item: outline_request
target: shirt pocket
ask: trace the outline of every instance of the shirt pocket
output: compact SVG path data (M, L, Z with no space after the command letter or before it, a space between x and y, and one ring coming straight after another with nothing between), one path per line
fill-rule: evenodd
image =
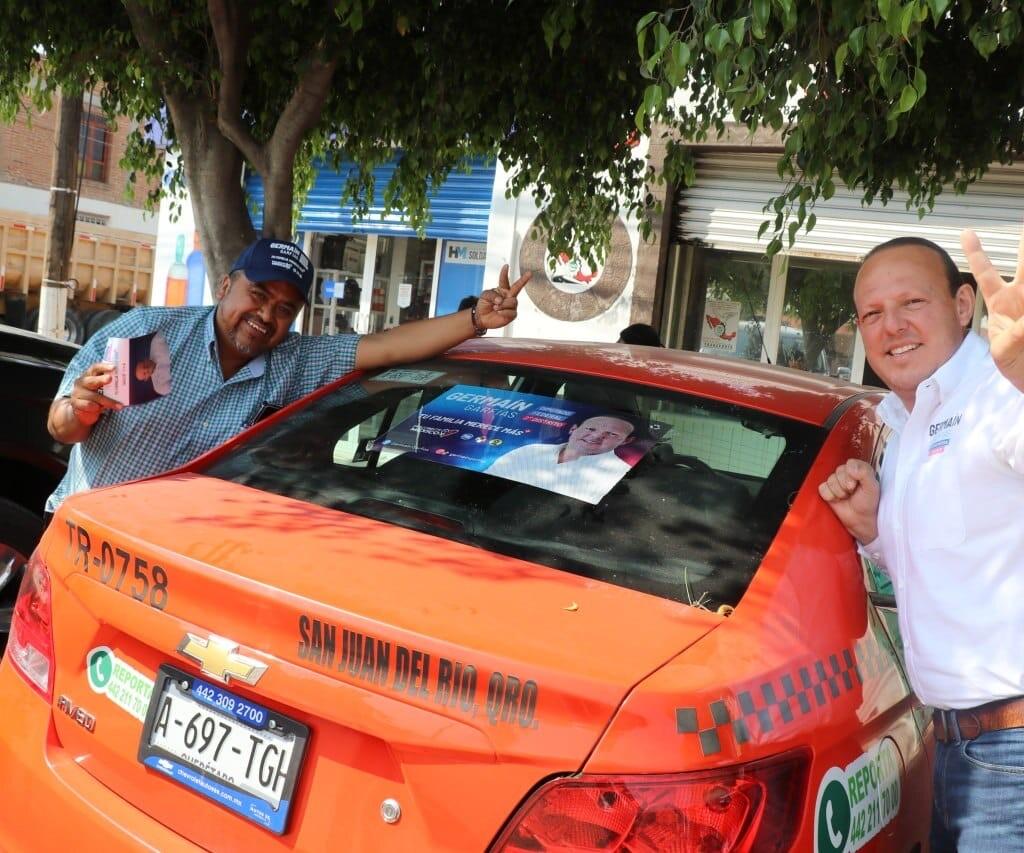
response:
M961 476L954 456L946 453L941 453L926 459L922 468L919 483L918 507L915 514L919 520L920 539L917 545L923 549L947 549L961 544L966 538L965 518L961 488Z

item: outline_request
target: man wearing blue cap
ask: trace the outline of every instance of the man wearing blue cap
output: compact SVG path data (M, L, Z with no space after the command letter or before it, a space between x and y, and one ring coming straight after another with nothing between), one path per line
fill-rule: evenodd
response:
M351 370L377 368L433 357L469 338L506 325L516 317L517 296L530 277L528 273L510 285L507 266L502 269L497 288L484 292L472 308L450 315L410 323L373 335L303 336L289 330L306 301L314 276L312 263L297 245L286 241L259 239L245 249L217 288L217 307L141 307L130 311L92 337L70 363L49 413L48 428L54 439L73 446L67 473L47 502L46 511L52 513L66 497L81 490L149 476L180 466L227 440L268 412L281 408ZM113 366L101 361L108 338L136 338L159 330L167 341L171 358L172 393L143 405L124 407L102 393L112 378Z

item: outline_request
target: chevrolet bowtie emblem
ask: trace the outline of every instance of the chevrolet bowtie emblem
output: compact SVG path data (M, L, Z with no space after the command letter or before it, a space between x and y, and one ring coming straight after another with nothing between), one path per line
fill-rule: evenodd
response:
M200 665L202 673L213 677L225 683L233 679L253 685L259 680L267 668L267 664L238 653L238 644L229 639L213 635L206 639L187 632L177 650L181 654Z

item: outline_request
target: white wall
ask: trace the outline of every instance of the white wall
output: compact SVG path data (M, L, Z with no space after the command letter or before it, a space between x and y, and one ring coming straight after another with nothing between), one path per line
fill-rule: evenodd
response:
M171 199L165 196L161 201L154 254L153 284L151 298L151 305L166 305L166 283L169 269L175 258L176 241L179 234L185 234L185 248L184 255L186 259L193 249L193 238L196 227L190 195L186 190L182 197L173 201L180 203L180 213L176 221L171 220ZM175 155L169 150L166 155L165 176L173 169ZM208 275L203 297L205 304L212 304Z
M639 237L636 223L623 217L630 243L632 260L628 280L619 298L602 313L588 320L572 322L553 318L539 309L524 290L520 295L517 319L505 329L505 335L519 337L535 337L556 340L611 342L617 340L620 331L629 323ZM508 262L510 266L510 278L514 281L519 275L519 259L522 245L539 210L529 194L510 199L506 198L507 174L499 162L496 172L488 229L487 253L484 278L484 289L496 286L501 266Z

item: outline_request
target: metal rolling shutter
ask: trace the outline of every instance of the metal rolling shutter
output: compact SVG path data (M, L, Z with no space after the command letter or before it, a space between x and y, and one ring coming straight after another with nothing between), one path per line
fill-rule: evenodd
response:
M336 171L324 167L319 169L315 182L294 226L296 232L345 233L370 233L410 237L418 236L402 214L393 211L383 220L383 192L397 165L393 161L374 169L375 195L367 216L358 222L353 222L351 205L340 202L347 174L354 164L346 162ZM428 192L431 218L425 229L425 237L454 239L486 243L496 163L479 158L471 161L472 170L468 173L453 170L443 185ZM263 194L262 180L253 172L246 177L246 190L257 211L253 217L257 230L262 226Z
M799 233L790 254L798 256L856 260L876 245L893 237L913 235L927 238L945 247L963 270L967 267L958 242L961 228L974 227L994 264L1005 274L1015 269L1024 205L1024 166L993 167L982 180L971 186L966 194L944 193L938 197L933 211L920 220L915 210L906 210L904 193L897 193L888 205L862 205L859 194L838 185L832 200L818 202L814 208L818 223L810 234ZM677 194L672 233L674 241L697 242L720 249L762 253L768 239L757 240L758 227L768 217L761 210L770 198L783 192L786 184L777 176L775 154L732 152L709 152L698 155L695 185Z

